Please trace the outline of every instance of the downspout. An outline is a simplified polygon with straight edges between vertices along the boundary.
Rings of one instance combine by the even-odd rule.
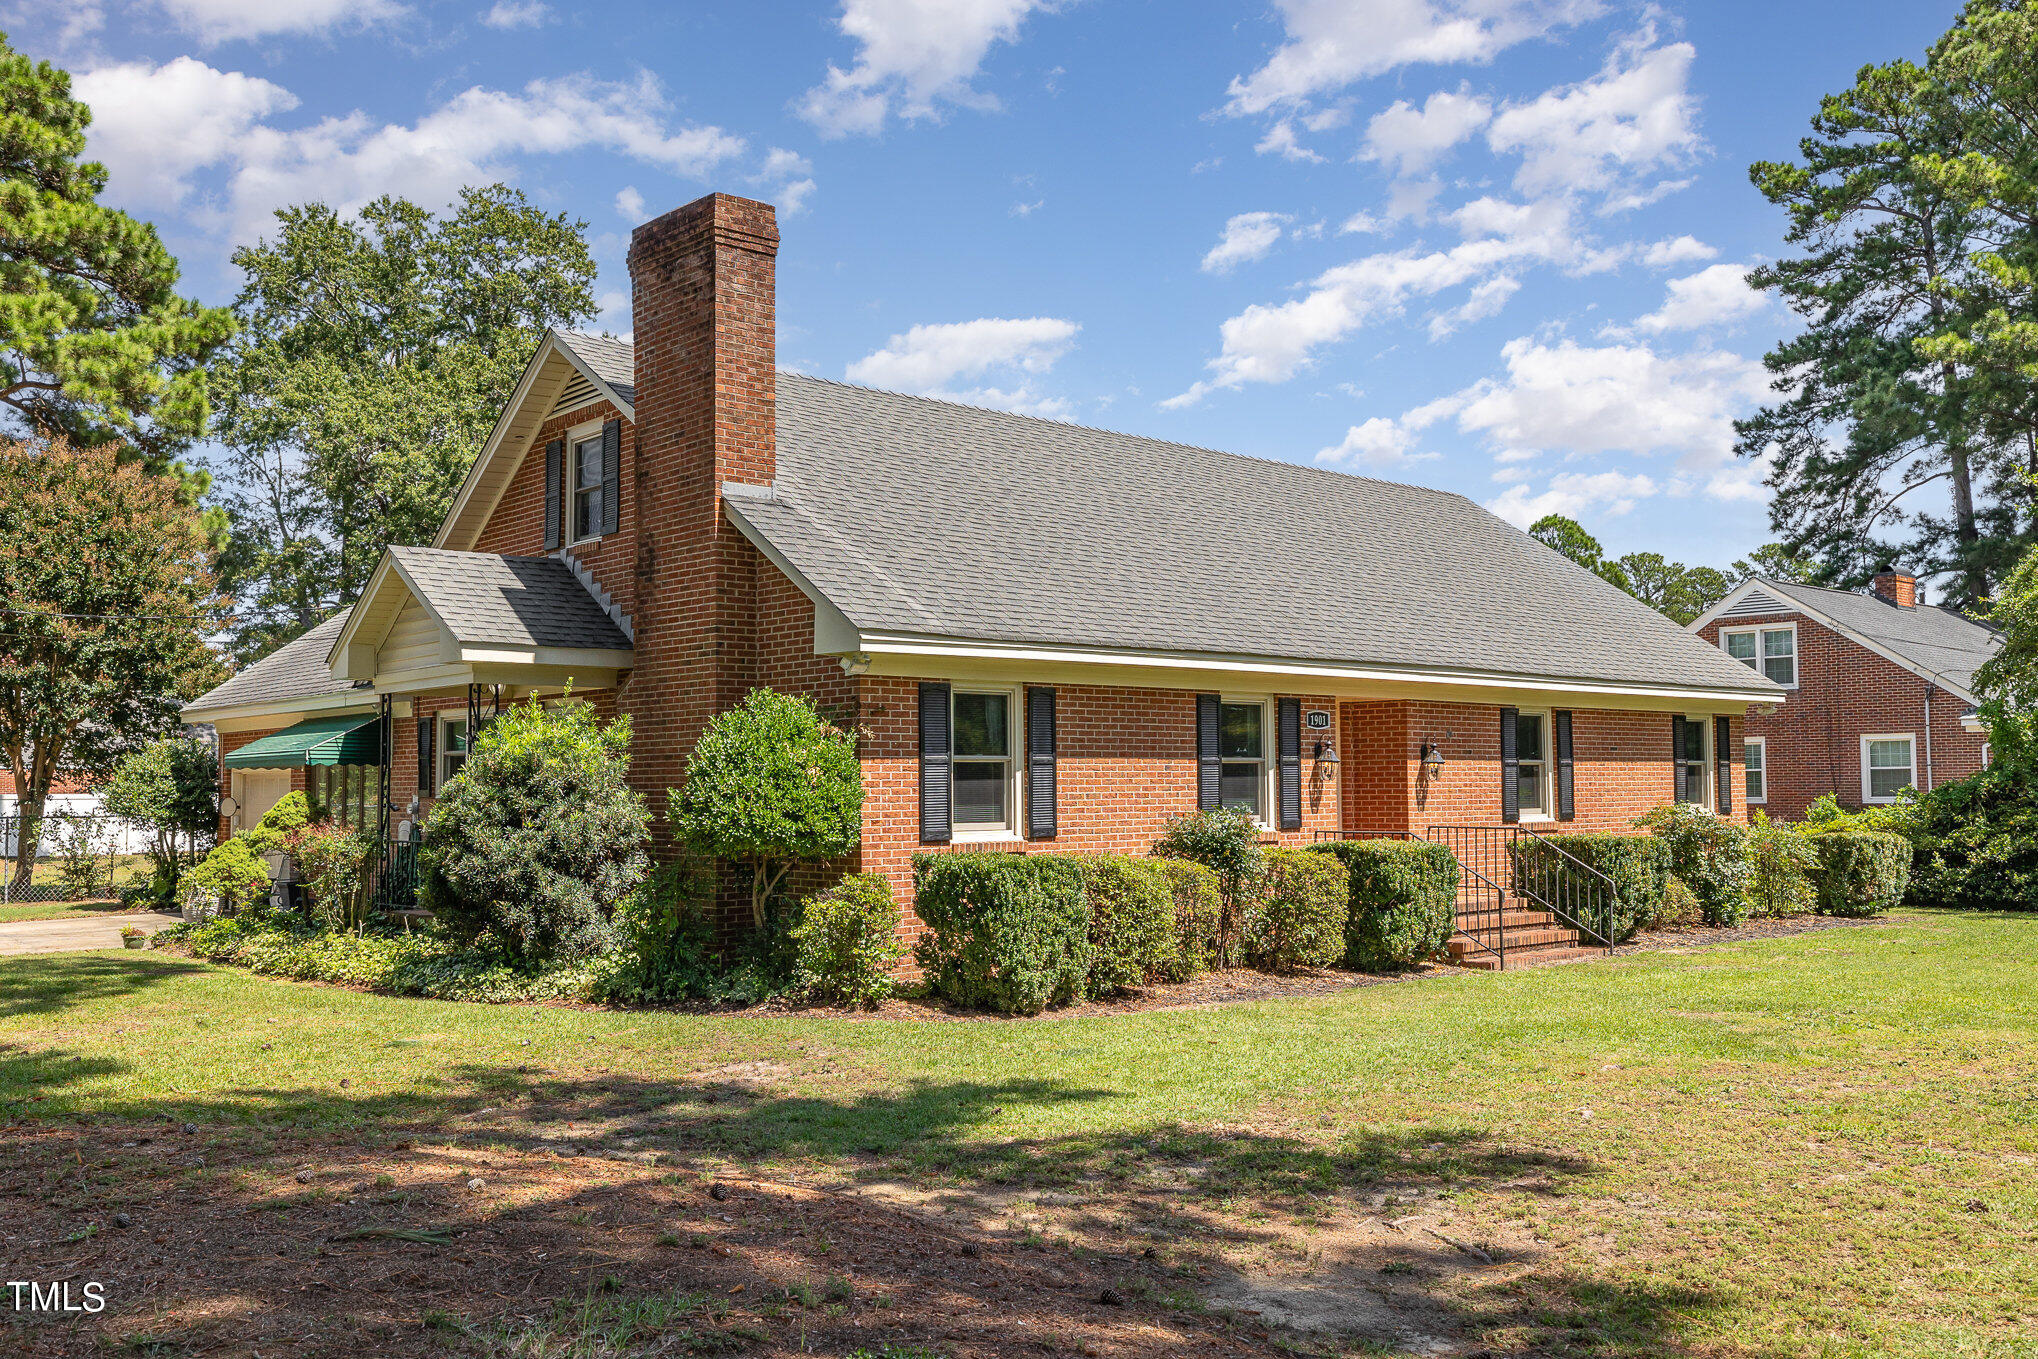
[[[1933,691],[1937,686],[1928,680],[1924,698],[1925,748],[1925,792],[1931,792],[1934,784],[1933,767],[1933,748],[1931,703]]]

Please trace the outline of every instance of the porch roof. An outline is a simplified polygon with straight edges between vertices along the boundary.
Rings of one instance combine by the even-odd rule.
[[[380,763],[379,715],[360,713],[308,719],[227,753],[222,762],[226,768],[293,768],[302,766],[373,765]]]

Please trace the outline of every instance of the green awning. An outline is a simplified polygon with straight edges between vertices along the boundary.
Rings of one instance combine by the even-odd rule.
[[[359,713],[310,719],[264,737],[224,755],[223,764],[229,768],[291,768],[305,766],[374,765],[380,764],[379,716]]]

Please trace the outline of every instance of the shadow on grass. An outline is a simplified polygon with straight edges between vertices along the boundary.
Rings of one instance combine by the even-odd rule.
[[[62,958],[62,967],[0,965],[0,1018],[56,1014],[86,1002],[129,997],[166,981],[208,970],[204,963],[158,955],[123,955],[103,956],[89,954],[23,955],[15,959],[0,959],[0,963],[45,964],[52,958]]]

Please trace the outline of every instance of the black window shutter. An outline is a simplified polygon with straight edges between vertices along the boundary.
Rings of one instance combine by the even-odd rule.
[[[1685,718],[1673,714],[1672,721],[1673,784],[1673,802],[1681,802],[1685,800],[1686,779],[1683,761]]]
[[[1564,821],[1574,820],[1575,814],[1574,789],[1573,718],[1571,711],[1555,711],[1552,717],[1556,764],[1556,798],[1558,819]]]
[[[944,843],[952,839],[951,806],[951,723],[950,684],[937,682],[923,682],[919,686],[920,779],[920,827],[922,843]]]
[[[620,442],[621,420],[612,418],[603,425],[602,442],[601,533],[605,535],[615,534],[619,527],[620,481]]]
[[[434,778],[435,768],[434,733],[435,719],[430,715],[416,717],[416,730],[418,750],[418,792],[420,796],[433,796],[435,792]]]
[[[1057,752],[1056,714],[1056,691],[1050,687],[1033,687],[1026,690],[1027,710],[1026,738],[1027,750],[1027,835],[1036,838],[1054,838],[1058,833],[1056,764]]]
[[[1502,787],[1501,792],[1502,819],[1504,823],[1517,823],[1519,818],[1518,709],[1506,706],[1500,710],[1501,727],[1500,738]]]
[[[1197,805],[1200,810],[1213,810],[1219,807],[1221,799],[1221,763],[1219,757],[1219,719],[1220,697],[1214,694],[1198,694],[1197,699],[1197,760],[1198,766]]]
[[[545,454],[546,489],[545,494],[545,547],[548,552],[561,547],[563,534],[561,493],[562,485],[564,449],[563,440],[553,440],[546,445]]]
[[[1729,717],[1720,714],[1714,718],[1716,779],[1717,785],[1717,809],[1722,815],[1733,812],[1731,742],[1731,722]]]
[[[1279,827],[1283,830],[1299,830],[1302,826],[1300,703],[1298,698],[1282,698],[1277,701],[1277,730],[1279,769]]]

